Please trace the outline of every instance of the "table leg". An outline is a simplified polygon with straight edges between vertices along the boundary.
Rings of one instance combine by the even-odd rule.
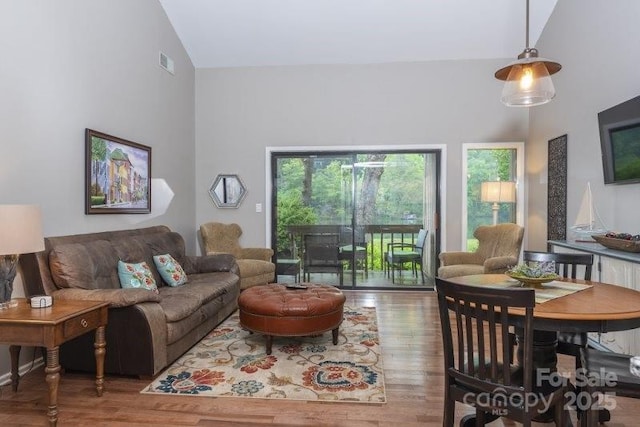
[[[49,388],[49,402],[47,415],[48,415],[50,426],[56,426],[58,417],[57,400],[57,394],[60,376],[59,351],[59,347],[47,348],[47,358],[45,370],[47,383]]]
[[[12,390],[17,393],[19,381],[20,379],[18,370],[19,362],[19,357],[21,346],[15,345],[10,345],[9,349],[11,358],[11,374]]]
[[[540,382],[538,370],[547,377],[552,373],[557,371],[557,332],[553,331],[543,331],[533,330],[533,384],[534,388],[543,386]],[[554,417],[554,412],[550,410],[534,418],[535,421],[542,422],[551,422]],[[517,356],[518,364],[522,365],[523,361],[523,353],[522,355],[523,346],[518,345]],[[523,341],[523,329],[517,329],[516,334],[518,343]]]
[[[104,364],[106,349],[105,330],[105,326],[100,326],[96,329],[95,336],[95,342],[94,342],[96,365],[96,391],[98,397],[102,396],[103,392],[104,380]]]
[[[265,336],[266,340],[266,353],[267,355],[271,355],[272,353],[272,348],[273,336],[271,335],[267,335]]]

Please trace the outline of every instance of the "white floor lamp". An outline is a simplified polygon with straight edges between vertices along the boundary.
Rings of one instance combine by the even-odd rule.
[[[511,181],[488,181],[481,184],[481,201],[492,203],[493,221],[493,225],[497,225],[498,221],[499,203],[515,203],[516,199],[516,189],[515,182]]]

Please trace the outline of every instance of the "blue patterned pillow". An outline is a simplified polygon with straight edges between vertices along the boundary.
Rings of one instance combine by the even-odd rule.
[[[122,288],[137,288],[150,290],[158,294],[157,286],[150,268],[146,262],[136,263],[126,263],[120,260],[118,263],[118,274],[120,282]]]
[[[169,254],[159,255],[153,256],[153,260],[160,275],[167,284],[173,287],[181,285],[187,282],[187,276],[178,262]]]

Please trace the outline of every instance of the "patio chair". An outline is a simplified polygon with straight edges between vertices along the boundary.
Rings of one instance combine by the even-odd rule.
[[[415,244],[410,243],[396,242],[388,243],[385,258],[387,274],[391,273],[392,283],[395,283],[395,270],[398,269],[400,275],[404,264],[410,263],[413,274],[416,278],[419,270],[423,285],[425,281],[423,270],[423,253],[427,235],[427,231],[420,228]]]
[[[308,234],[304,236],[304,255],[303,274],[306,281],[310,281],[310,273],[336,273],[339,277],[340,286],[343,284],[343,266],[342,261],[339,256],[339,234]]]

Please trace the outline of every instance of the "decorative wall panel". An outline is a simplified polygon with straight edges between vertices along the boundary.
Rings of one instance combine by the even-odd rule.
[[[555,138],[548,141],[548,174],[547,233],[547,240],[566,240],[567,222],[567,134]]]

